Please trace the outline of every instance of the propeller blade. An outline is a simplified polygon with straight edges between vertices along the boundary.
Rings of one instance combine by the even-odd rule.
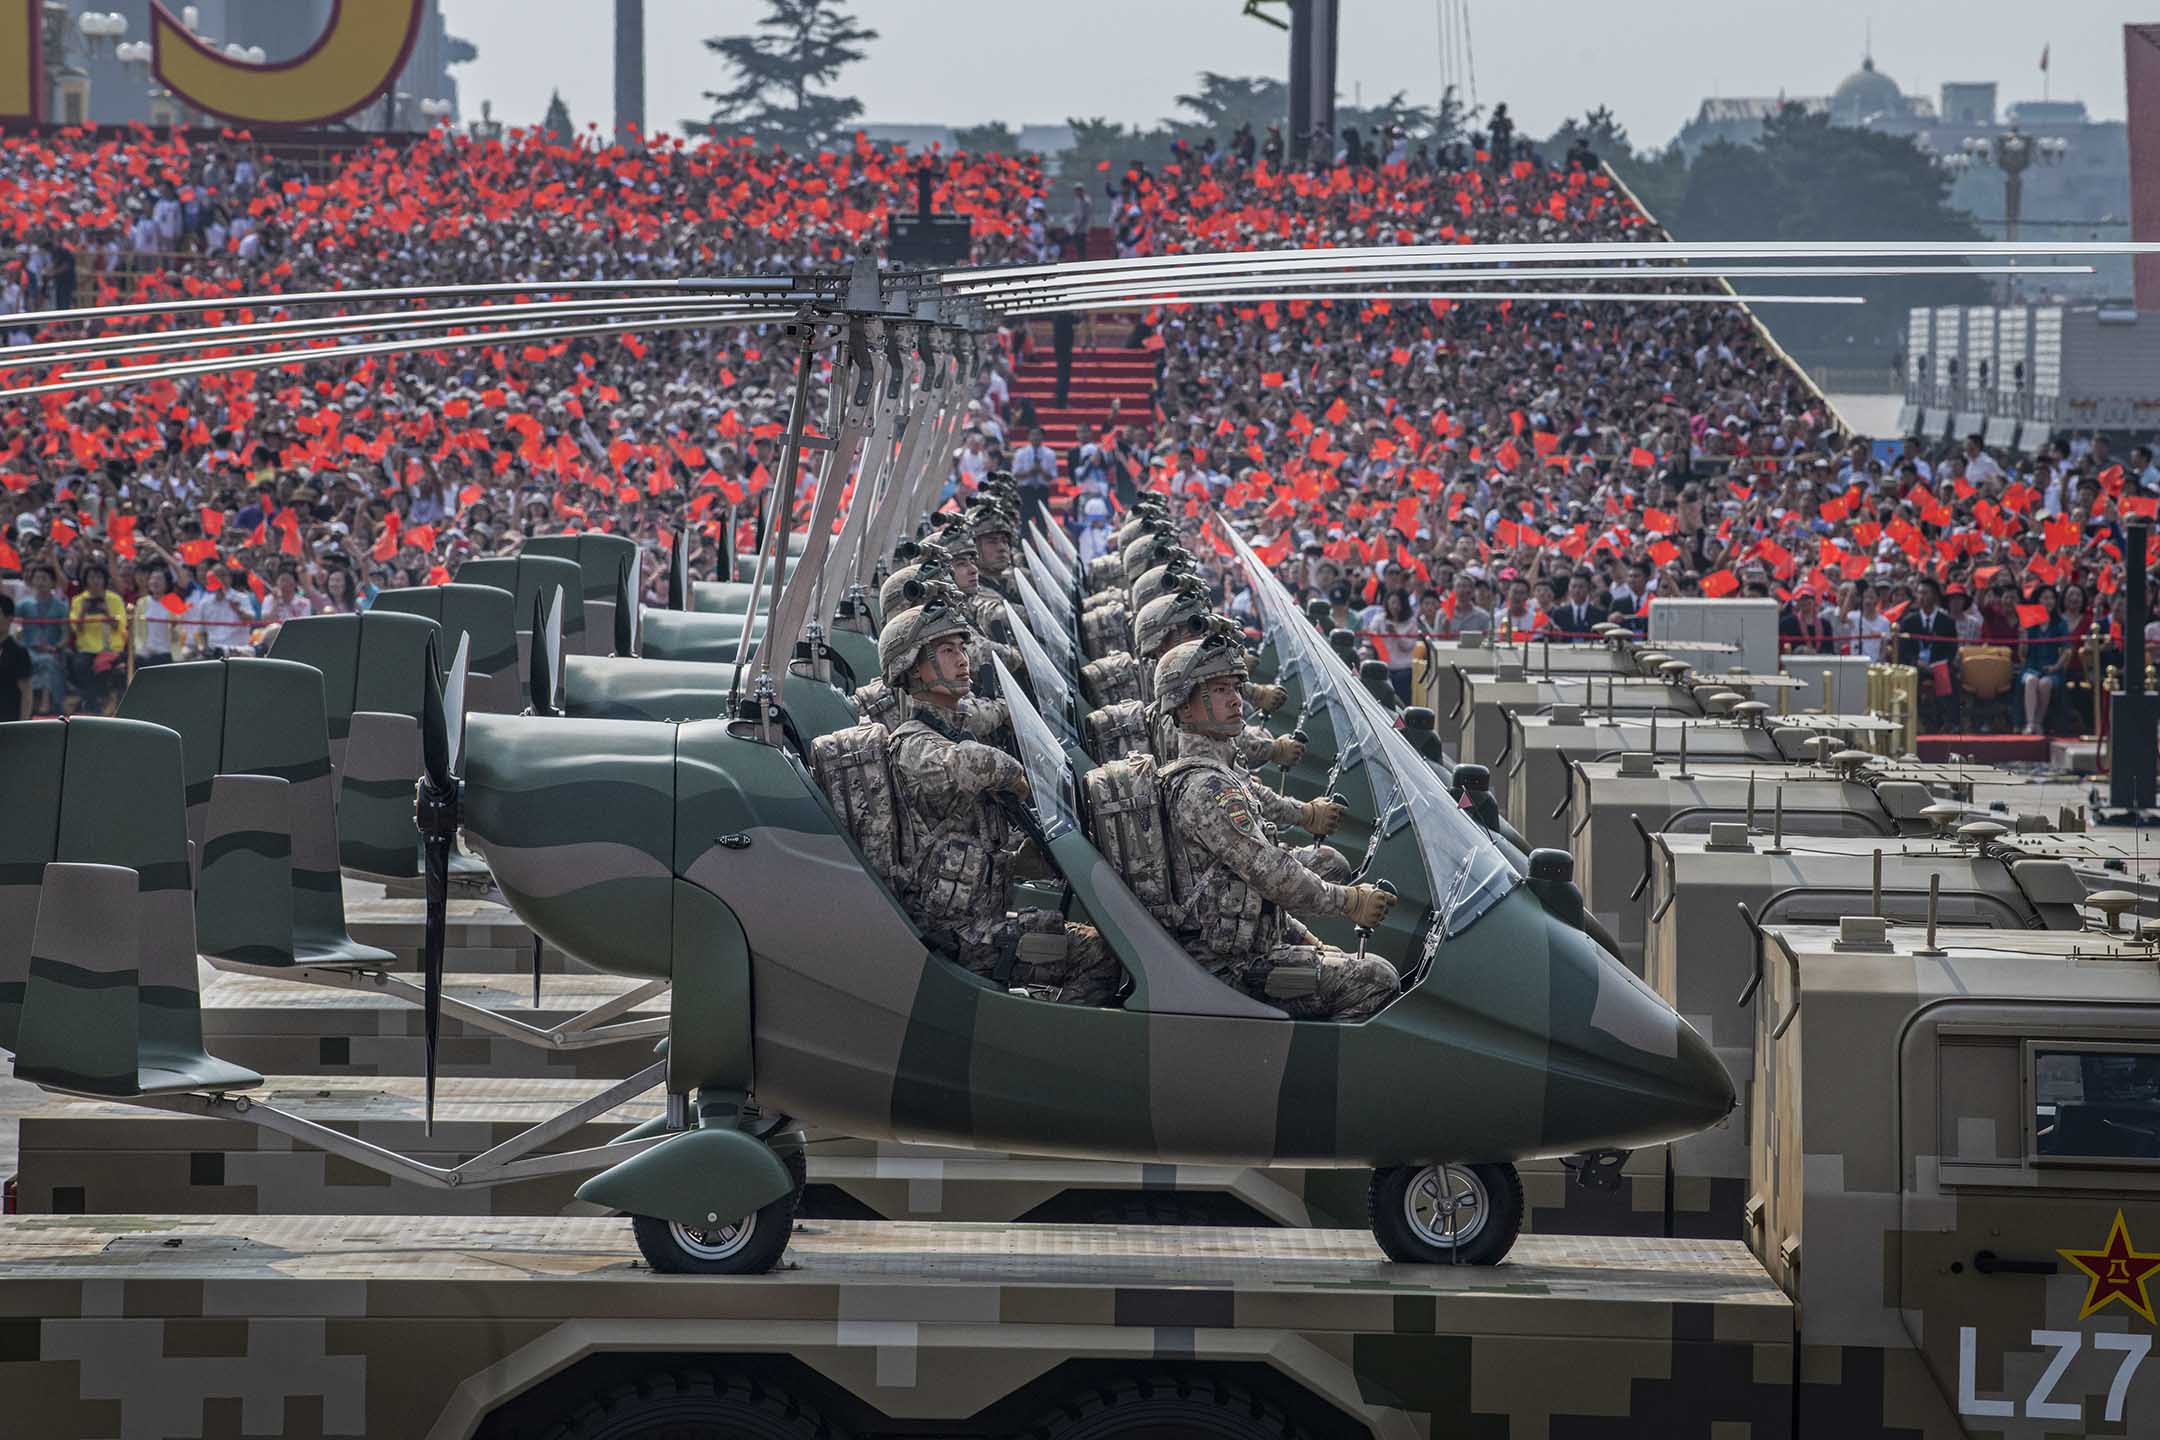
[[[528,692],[531,714],[544,717],[556,715],[557,671],[560,660],[560,616],[549,602],[552,595],[559,598],[560,588],[556,587],[552,592],[535,593],[529,660]],[[555,638],[550,642],[551,624]]]
[[[559,714],[563,664],[563,633],[566,599],[561,586],[553,587],[545,612],[544,635],[548,672],[548,714]]]
[[[679,611],[691,610],[689,559],[690,529],[686,523],[678,532],[671,556],[669,608]],[[734,580],[731,533],[722,537],[720,552],[721,579],[728,581]]]
[[[637,555],[625,559],[620,569],[615,606],[613,652],[616,656],[628,657],[635,655],[635,636],[638,600],[637,569]]]
[[[458,823],[458,769],[462,756],[464,683],[470,636],[461,638],[447,683],[437,666],[438,641],[430,638],[426,661],[426,706],[422,717],[424,774],[416,817],[422,830],[425,877],[425,927],[423,953],[424,1014],[425,1132],[431,1136],[436,1086],[450,853]]]

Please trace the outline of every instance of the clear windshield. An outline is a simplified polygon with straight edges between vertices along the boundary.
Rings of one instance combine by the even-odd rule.
[[[1063,561],[1063,568],[1069,577],[1076,573],[1080,560],[1079,551],[1072,538],[1060,524],[1045,528],[1038,520],[1032,528],[1033,537],[1040,539],[1047,536],[1046,553],[1053,553]]]
[[[1075,572],[1056,546],[1042,541],[1037,533],[1028,537],[1024,543],[1038,554],[1056,589],[1061,596],[1072,596],[1076,583]]]
[[[1071,687],[1064,674],[1008,601],[1005,605],[1006,620],[1027,672],[1033,694],[1040,699],[1055,725],[1069,738],[1073,735],[1072,724],[1074,718]],[[1010,691],[1000,691],[1005,695],[1010,698]]]
[[[1362,763],[1382,807],[1380,830],[1389,835],[1411,825],[1435,887],[1435,907],[1442,921],[1432,932],[1431,943],[1458,932],[1507,892],[1515,874],[1480,826],[1463,812],[1431,765],[1403,738],[1390,717],[1301,615],[1277,579],[1229,526],[1218,525],[1236,551],[1255,595],[1257,612],[1285,670],[1294,669],[1306,693],[1308,714],[1324,706],[1338,737],[1337,770]]]
[[[1026,563],[1025,571],[1014,571],[1016,578],[1030,578],[1039,598],[1043,601],[1047,612],[1068,633],[1073,623],[1072,587],[1068,584],[1062,585],[1039,549],[1030,541],[1022,545]]]
[[[993,653],[992,660],[1009,713],[1032,794],[1030,802],[1044,828],[1047,839],[1053,840],[1078,828],[1075,786],[1066,754],[1047,722],[1031,703],[1000,657]]]
[[[1035,584],[1023,573],[1015,572],[1013,576],[1030,629],[1065,676],[1077,675],[1077,661],[1069,628],[1059,622]]]

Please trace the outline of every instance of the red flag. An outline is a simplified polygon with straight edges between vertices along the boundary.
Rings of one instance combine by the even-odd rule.
[[[5,539],[0,539],[0,573],[21,573],[22,565],[19,553]]]
[[[222,533],[226,524],[226,516],[223,512],[210,507],[202,507],[199,512],[202,529],[206,536],[215,537]]]
[[[1656,456],[1650,451],[1641,447],[1632,447],[1629,457],[1629,464],[1640,469],[1653,469],[1656,464]]]
[[[188,607],[188,602],[178,594],[169,591],[157,597],[160,604],[171,614],[175,616],[183,615]]]
[[[1711,598],[1722,598],[1735,592],[1740,588],[1740,580],[1729,570],[1720,570],[1709,573],[1702,578],[1701,587],[1704,594]]]
[[[2025,628],[2036,628],[2045,624],[2050,614],[2043,605],[2018,604],[2016,608],[2019,624]]]
[[[405,530],[402,537],[403,543],[425,554],[431,553],[436,541],[436,532],[434,527],[429,525],[412,526]]]
[[[1671,514],[1653,508],[1644,510],[1643,526],[1647,532],[1657,534],[1672,534],[1676,528],[1676,520]]]
[[[209,560],[217,554],[218,547],[214,540],[205,538],[182,541],[178,548],[178,555],[183,563],[191,566],[200,565]]]
[[[138,518],[130,514],[112,516],[109,523],[109,535],[115,553],[125,558],[134,558],[137,552],[135,533]]]

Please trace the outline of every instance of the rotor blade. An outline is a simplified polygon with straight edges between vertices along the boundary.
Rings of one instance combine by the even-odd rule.
[[[1821,260],[1914,257],[2100,256],[2160,252],[2160,242],[2076,241],[2043,240],[1986,242],[1940,241],[1744,242],[1688,242],[1670,241],[1381,246],[1225,251],[1002,267],[960,268],[939,273],[941,284],[958,287],[1044,276],[1110,275],[1161,266],[1208,268],[1235,264],[1256,269],[1426,263],[1473,267],[1504,261],[1626,261],[1752,259]]]
[[[633,656],[635,652],[635,626],[638,590],[635,578],[636,555],[622,561],[617,585],[614,624],[613,653],[618,656]]]
[[[990,304],[1049,293],[1080,294],[1129,292],[1156,283],[1182,291],[1233,288],[1250,284],[1357,285],[1386,282],[1469,283],[1596,279],[1660,279],[1745,280],[1751,278],[1907,278],[1933,276],[2046,275],[2088,275],[2096,272],[2093,265],[1760,265],[1736,268],[1671,265],[1630,266],[1612,264],[1600,266],[1497,266],[1492,268],[1426,267],[1411,269],[1372,269],[1349,267],[1333,273],[1322,269],[1256,273],[1235,267],[1183,269],[1167,267],[1109,277],[1049,277],[971,289],[967,293]]]
[[[707,279],[647,278],[616,281],[492,282],[449,285],[363,288],[291,293],[266,292],[249,295],[175,299],[23,313],[8,316],[10,327],[63,323],[81,323],[115,317],[250,308],[266,308],[484,294],[565,294],[643,291],[674,291],[690,294],[740,294],[749,300],[788,303],[804,296],[794,277],[714,277]]]
[[[85,361],[310,339],[336,339],[354,335],[412,331],[544,317],[598,316],[691,311],[702,314],[751,308],[751,302],[735,300],[687,301],[672,298],[656,300],[565,301],[452,307],[447,309],[332,315],[199,327],[193,329],[87,337],[70,341],[42,342],[0,348],[0,370],[32,365],[63,366]]]
[[[560,586],[535,594],[528,671],[528,695],[531,714],[544,717],[555,717],[556,671],[560,655]]]
[[[1811,296],[1722,293],[1653,293],[1581,291],[1384,291],[1272,290],[1189,296],[1173,292],[1129,296],[1121,299],[1074,301],[1054,299],[996,306],[1003,313],[1011,315],[1080,311],[1129,310],[1138,305],[1215,305],[1298,300],[1507,302],[1511,301],[1641,303],[1863,305],[1866,299],[1856,295]]]
[[[818,324],[837,323],[791,311],[728,312],[717,317],[663,318],[561,326],[545,326],[451,336],[285,350],[268,354],[169,363],[103,372],[75,372],[59,380],[0,390],[0,398],[99,388],[178,376],[273,369],[288,365],[418,351],[480,348],[515,340],[705,328],[751,323],[780,322]]]
[[[692,530],[686,518],[679,528],[670,558],[669,609],[677,611],[687,611],[692,608],[690,601],[689,547]],[[731,524],[718,547],[720,554],[720,579],[731,582],[734,578],[733,529]]]

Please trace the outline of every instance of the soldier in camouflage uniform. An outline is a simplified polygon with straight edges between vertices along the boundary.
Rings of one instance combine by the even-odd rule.
[[[977,545],[980,584],[1000,600],[1017,600],[1017,591],[1010,579],[1014,556],[1014,540],[1018,530],[1017,514],[987,489],[969,509],[967,523]],[[997,480],[1005,472],[997,472],[990,479]]]
[[[968,611],[957,590],[944,579],[942,553],[931,547],[933,553],[919,564],[896,570],[881,586],[881,607],[887,627],[934,595],[940,595],[966,615]],[[896,730],[915,710],[902,688],[881,676],[855,690],[851,698],[860,719],[883,725],[888,732]],[[962,726],[971,737],[989,744],[1002,744],[1010,733],[1010,716],[1003,701],[970,694],[958,706]],[[987,664],[988,642],[971,632],[969,643],[971,668],[978,673]]]
[[[1379,925],[1395,898],[1377,887],[1328,882],[1269,841],[1261,829],[1262,803],[1248,777],[1230,758],[1231,742],[1242,728],[1245,667],[1241,648],[1224,636],[1210,636],[1171,648],[1157,667],[1155,697],[1159,709],[1177,718],[1179,758],[1163,770],[1176,913],[1159,917],[1200,962],[1227,982],[1302,1019],[1363,1019],[1378,1011],[1400,991],[1394,967],[1379,957],[1351,955],[1323,944],[1294,917],[1297,911],[1345,916],[1364,929]]]
[[[907,693],[910,715],[892,733],[893,765],[900,793],[900,902],[931,942],[950,951],[969,970],[1004,985],[1048,988],[1061,1003],[1101,1006],[1114,998],[1123,970],[1094,928],[1067,924],[1053,911],[1008,912],[1013,824],[1007,810],[1029,794],[1025,771],[1013,756],[972,739],[964,713],[972,680],[967,658],[969,626],[961,605],[935,592],[885,626],[879,640],[881,678]]]

